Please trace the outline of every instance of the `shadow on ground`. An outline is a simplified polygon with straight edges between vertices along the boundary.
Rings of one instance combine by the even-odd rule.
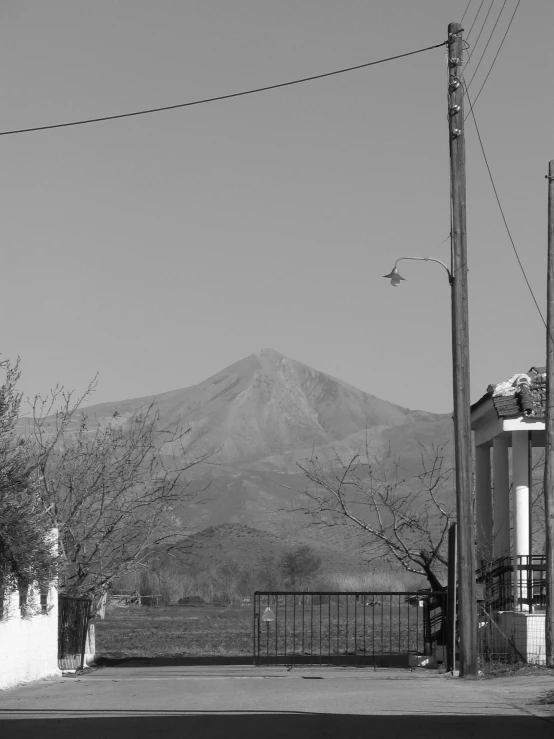
[[[95,664],[99,667],[165,667],[172,666],[176,667],[189,666],[242,665],[253,665],[253,660],[252,656],[235,656],[226,657],[210,656],[208,657],[135,657],[116,658],[100,657],[96,659]]]
[[[211,711],[186,715],[177,711],[154,715],[134,711],[132,716],[99,716],[92,712],[82,711],[70,716],[47,716],[43,710],[33,718],[33,711],[21,709],[20,718],[0,719],[0,732],[3,738],[34,739],[39,736],[43,739],[127,739],[138,739],[154,737],[198,739],[234,738],[249,739],[322,739],[326,737],[354,739],[372,737],[376,739],[423,739],[446,736],[450,739],[485,738],[500,736],[504,739],[543,739],[551,733],[554,727],[549,719],[532,716],[495,716],[385,715],[367,716],[343,714],[293,713],[235,713]],[[19,712],[10,710],[10,716]]]
[[[161,657],[98,657],[95,664],[99,667],[148,667],[217,666],[247,665],[268,666],[329,666],[366,668],[377,667],[387,667],[405,669],[409,668],[408,655],[382,655],[377,658],[348,655],[336,657],[323,656],[321,660],[316,657],[296,655],[294,659],[290,657],[267,657],[261,654],[256,661],[251,656]]]

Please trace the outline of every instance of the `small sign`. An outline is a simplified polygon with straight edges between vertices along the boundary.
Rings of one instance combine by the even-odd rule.
[[[484,601],[485,599],[485,588],[484,583],[476,583],[476,597],[477,601]]]
[[[270,607],[267,607],[264,612],[262,616],[262,621],[267,622],[271,622],[275,620],[275,617],[274,613]]]

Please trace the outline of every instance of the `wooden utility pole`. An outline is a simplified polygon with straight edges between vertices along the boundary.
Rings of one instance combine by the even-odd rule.
[[[457,524],[454,522],[450,524],[448,535],[448,576],[447,599],[447,627],[446,631],[447,645],[447,670],[453,672],[456,668],[456,615],[457,593]]]
[[[458,586],[460,654],[460,677],[476,678],[478,674],[477,649],[477,608],[475,574],[475,534],[474,525],[472,443],[470,420],[470,383],[466,222],[466,191],[464,117],[462,72],[463,54],[462,28],[459,23],[451,23],[448,27],[448,104],[452,214],[452,329],[456,488],[458,559]]]
[[[546,541],[546,616],[545,620],[546,640],[546,662],[549,667],[554,667],[554,407],[554,340],[553,336],[554,328],[554,160],[549,162],[548,183],[548,249],[547,272],[547,319],[546,342],[547,372],[545,461],[544,484]]]

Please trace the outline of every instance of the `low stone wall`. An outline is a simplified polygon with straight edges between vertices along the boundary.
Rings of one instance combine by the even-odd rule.
[[[47,605],[47,613],[22,618],[19,609],[19,597],[17,592],[7,595],[4,601],[4,617],[0,622],[0,689],[8,688],[21,683],[61,675],[58,665],[58,605],[57,588],[51,587],[48,594]],[[30,602],[37,603],[38,594],[32,593],[29,598]]]

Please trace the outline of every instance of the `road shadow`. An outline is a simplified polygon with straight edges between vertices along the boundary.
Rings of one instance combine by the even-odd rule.
[[[505,739],[543,739],[554,732],[554,719],[526,716],[415,715],[411,714],[384,716],[292,712],[282,713],[235,713],[211,711],[192,714],[181,714],[177,711],[158,715],[148,715],[146,711],[141,715],[121,716],[100,716],[84,711],[72,716],[46,716],[43,710],[31,719],[32,711],[21,710],[19,718],[0,719],[0,733],[3,739],[37,739],[143,739],[157,737],[168,739],[232,739],[318,739],[331,738],[364,739],[427,739],[434,737],[453,739],[489,739],[498,735]]]
[[[293,667],[294,666],[328,666],[370,668],[399,668],[409,670],[408,655],[386,654],[375,658],[370,657],[364,658],[351,655],[324,657],[320,659],[309,656],[299,655],[284,657],[268,657],[264,655],[259,655],[255,662],[252,656],[227,656],[169,657],[101,657],[96,658],[95,665],[99,667],[165,667],[233,665]]]
[[[253,666],[253,660],[251,656],[233,656],[227,657],[208,656],[204,657],[136,657],[116,658],[100,657],[95,659],[95,665],[99,667],[118,667],[122,668],[129,667],[174,667],[189,666],[244,665]]]

